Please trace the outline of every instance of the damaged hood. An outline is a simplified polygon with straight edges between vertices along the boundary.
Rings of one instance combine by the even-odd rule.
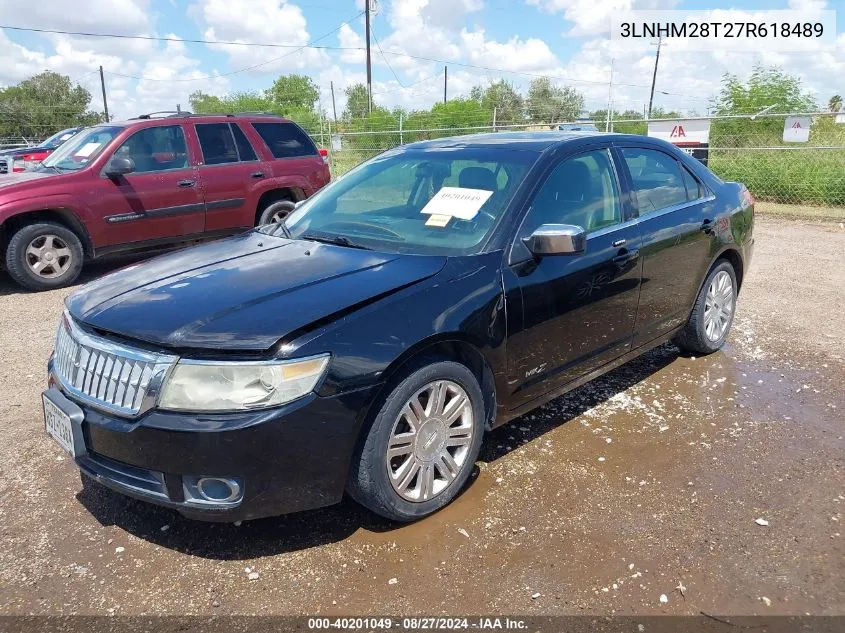
[[[282,338],[353,311],[363,305],[436,274],[445,265],[446,257],[388,254],[307,241],[283,239],[251,231],[238,236],[166,255],[118,270],[82,287],[67,300],[68,311],[75,319],[91,327],[164,347],[256,351],[268,350]]]

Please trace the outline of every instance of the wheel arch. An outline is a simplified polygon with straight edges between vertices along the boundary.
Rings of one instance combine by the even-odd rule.
[[[62,207],[25,211],[9,216],[0,225],[0,249],[4,253],[11,235],[25,226],[41,222],[55,222],[72,231],[81,241],[85,256],[90,258],[94,256],[93,242],[83,222],[71,209]]]
[[[262,193],[257,203],[254,220],[254,224],[258,223],[261,214],[267,206],[281,200],[291,200],[294,202],[302,201],[306,196],[304,192],[301,188],[292,186],[275,187]]]

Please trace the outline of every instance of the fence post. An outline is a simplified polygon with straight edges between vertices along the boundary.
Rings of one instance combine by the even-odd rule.
[[[494,107],[493,114],[493,120],[492,124],[493,132],[497,132],[496,127],[497,111],[497,107]]]
[[[401,111],[399,114],[399,129],[400,141],[400,145],[404,145],[403,136],[403,114]]]

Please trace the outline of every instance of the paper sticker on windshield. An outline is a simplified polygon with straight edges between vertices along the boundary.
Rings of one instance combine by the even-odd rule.
[[[447,226],[452,217],[447,215],[431,214],[425,224],[427,226],[443,228]]]
[[[102,144],[98,142],[89,142],[83,146],[76,152],[75,152],[74,156],[79,157],[88,157],[96,151]]]
[[[486,201],[490,198],[493,192],[485,190],[454,187],[442,187],[431,199],[421,211],[422,214],[451,216],[463,220],[472,220]]]

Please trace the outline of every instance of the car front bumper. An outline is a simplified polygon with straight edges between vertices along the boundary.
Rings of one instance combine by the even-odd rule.
[[[334,397],[320,397],[312,394],[282,407],[268,410],[233,414],[189,414],[152,410],[135,420],[109,415],[74,400],[52,379],[44,395],[72,417],[78,437],[75,462],[83,473],[107,487],[132,497],[177,510],[185,516],[201,520],[227,522],[252,519],[327,506],[340,501],[346,484],[351,457],[355,448],[364,412],[374,388],[370,387]],[[239,482],[242,492],[237,500],[218,504],[191,498],[187,488],[191,479],[199,477],[231,478]]]

